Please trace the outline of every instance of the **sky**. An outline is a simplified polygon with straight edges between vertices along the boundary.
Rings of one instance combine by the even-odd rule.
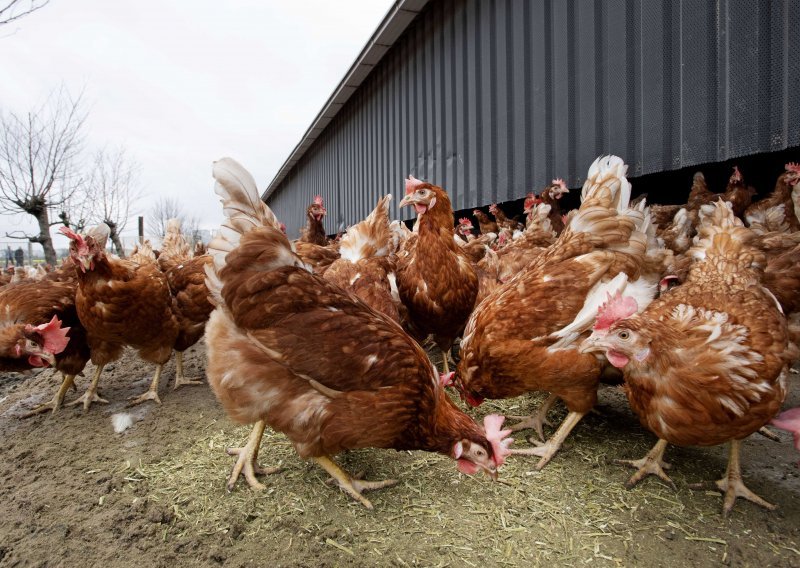
[[[165,0],[158,2],[119,0],[51,0],[50,5],[0,29],[0,110],[23,113],[38,107],[62,84],[75,96],[83,90],[89,113],[85,131],[87,155],[98,148],[122,146],[140,165],[139,185],[144,195],[134,207],[135,214],[145,214],[161,194],[177,198],[188,214],[198,217],[202,228],[215,229],[222,220],[221,207],[212,187],[211,162],[226,155],[235,158],[253,174],[261,191],[271,181],[386,14],[394,0]],[[0,241],[6,241],[5,232],[35,227],[32,216],[0,216]],[[136,232],[136,219],[129,220],[124,236],[132,237]],[[51,228],[57,248],[67,245]]]

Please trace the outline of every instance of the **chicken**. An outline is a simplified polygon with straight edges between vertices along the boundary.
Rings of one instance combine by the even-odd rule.
[[[417,214],[418,234],[408,255],[400,258],[397,275],[400,298],[407,308],[414,327],[425,336],[432,334],[437,345],[442,350],[445,373],[449,372],[448,353],[455,339],[461,332],[473,308],[478,290],[478,281],[473,267],[461,247],[455,243],[452,233],[453,223],[453,213],[448,195],[442,188],[410,177],[406,181],[406,195],[398,207],[413,205]]]
[[[474,226],[469,218],[464,217],[459,219],[458,224],[455,229],[455,233],[462,241],[467,242],[473,241],[475,237],[472,233]]]
[[[323,220],[327,213],[322,197],[317,194],[307,209],[307,224],[301,233],[299,241],[322,246],[328,245],[328,239],[323,224]]]
[[[151,243],[149,240],[146,239],[136,245],[135,246],[127,260],[139,264],[157,264],[157,258]]]
[[[318,274],[323,274],[331,264],[337,260],[340,256],[337,243],[323,246],[298,240],[293,243],[295,253]]]
[[[725,192],[722,196],[722,199],[731,203],[733,212],[735,216],[742,218],[747,208],[751,203],[752,199],[756,192],[752,186],[745,186],[742,175],[738,168],[734,166],[732,175],[731,175]]]
[[[800,209],[795,203],[800,200],[800,164],[790,163],[785,165],[785,170],[778,178],[774,190],[769,196],[749,206],[745,213],[745,218],[750,225],[754,219],[761,219],[769,209],[780,205],[784,206],[785,221],[790,231],[800,231]]]
[[[663,239],[665,246],[677,254],[683,254],[690,248],[695,231],[694,227],[696,222],[697,216],[697,212],[691,212],[686,208],[680,208],[674,216],[672,222],[667,225],[664,230],[659,232],[659,236]]]
[[[512,240],[509,244],[498,250],[498,264],[497,277],[500,282],[505,282],[521,271],[537,258],[544,250],[555,242],[556,236],[553,230],[549,216],[551,206],[540,202],[531,208],[528,215],[528,224],[525,230],[519,238]]]
[[[226,158],[214,163],[213,172],[227,219],[208,248],[214,259],[207,272],[207,284],[217,306],[207,325],[208,376],[210,384],[229,416],[240,423],[256,423],[246,446],[228,452],[239,456],[227,486],[231,489],[242,471],[251,486],[260,487],[254,474],[266,471],[255,464],[259,443],[266,425],[286,434],[301,458],[311,458],[328,472],[348,494],[368,508],[372,506],[361,492],[393,485],[393,480],[369,482],[351,478],[330,457],[344,450],[369,447],[437,452],[457,460],[459,470],[469,474],[484,471],[494,478],[508,451],[507,431],[501,430],[502,417],[487,417],[482,428],[450,401],[424,351],[392,320],[366,306],[363,302],[309,271],[291,249],[271,210],[261,201],[253,178],[236,161]]]
[[[85,336],[85,331],[78,318],[75,306],[75,295],[77,282],[74,277],[71,281],[57,281],[53,279],[29,280],[5,286],[0,292],[0,371],[25,371],[39,367],[52,366],[62,373],[63,379],[61,386],[52,400],[33,409],[26,417],[50,410],[54,413],[60,409],[66,392],[73,384],[75,376],[81,372],[89,358],[89,352]]]
[[[494,233],[496,234],[500,231],[497,223],[489,218],[488,215],[479,209],[473,210],[473,215],[478,221],[480,232],[483,235],[490,233]]]
[[[581,346],[581,352],[603,352],[609,362],[624,371],[625,389],[632,408],[644,425],[658,436],[659,442],[644,459],[627,462],[638,470],[627,484],[632,486],[649,474],[655,474],[672,485],[664,470],[663,454],[667,444],[708,446],[731,442],[727,474],[715,484],[724,494],[723,514],[729,514],[737,497],[743,497],[769,509],[774,507],[747,489],[741,479],[739,449],[742,440],[765,425],[777,414],[785,397],[788,366],[797,350],[789,347],[786,321],[774,297],[762,284],[764,257],[751,243],[754,235],[735,217],[729,204],[718,201],[709,220],[700,224],[697,244],[690,250],[695,261],[685,283],[669,291],[638,315],[616,308],[623,303],[636,304],[636,299],[622,296],[614,299],[600,314],[593,333]]]
[[[551,396],[537,414],[512,427],[518,429],[533,427],[542,438],[542,425],[547,410],[557,397],[565,402],[570,412],[558,430],[543,446],[513,452],[541,456],[537,469],[544,467],[556,453],[571,430],[595,404],[603,365],[595,356],[578,353],[579,338],[589,333],[598,307],[608,293],[625,290],[634,295],[642,308],[653,298],[659,277],[649,280],[640,275],[647,252],[649,219],[642,204],[638,209],[627,208],[631,187],[625,176],[626,166],[616,155],[597,158],[591,166],[582,193],[582,205],[556,242],[523,271],[505,283],[479,305],[468,321],[461,344],[459,364],[455,384],[468,403],[476,407],[486,398],[508,398],[539,390],[551,392]]]
[[[495,202],[489,206],[490,213],[494,216],[499,229],[506,229],[512,232],[522,228],[518,222],[514,219],[509,219],[500,207]]]
[[[165,237],[160,250],[157,264],[166,277],[172,297],[172,310],[178,325],[178,333],[174,346],[176,353],[176,373],[174,390],[183,385],[195,385],[202,384],[202,380],[185,377],[183,366],[183,353],[199,341],[203,334],[207,320],[213,308],[208,299],[208,290],[205,284],[205,266],[212,261],[209,255],[190,256],[190,248],[182,233],[180,219],[170,219],[167,224]]]
[[[654,204],[650,206],[651,220],[653,224],[660,229],[663,229],[669,226],[672,222],[675,216],[680,209],[685,208],[685,205],[666,205]]]
[[[712,203],[721,196],[710,191],[704,176],[702,172],[696,172],[693,177],[693,181],[687,201],[686,208],[690,211],[697,211],[704,205]]]
[[[325,272],[323,277],[343,289],[351,292],[374,310],[382,313],[396,322],[400,322],[399,306],[400,302],[396,283],[395,260],[393,253],[388,208],[392,195],[387,195],[379,201],[372,213],[363,221],[349,228],[340,243],[340,258],[333,262]]]
[[[544,188],[539,195],[540,200],[551,207],[549,216],[553,230],[558,234],[562,232],[565,225],[559,201],[569,190],[562,178],[553,179],[551,184]]]
[[[160,404],[157,391],[163,365],[168,361],[178,333],[178,325],[172,310],[172,297],[167,280],[155,262],[138,263],[109,256],[105,252],[104,245],[109,233],[107,225],[101,224],[83,236],[64,226],[59,231],[70,239],[70,255],[76,269],[78,284],[76,299],[77,313],[87,333],[87,341],[91,351],[91,360],[96,367],[91,383],[84,395],[71,404],[83,403],[84,410],[88,410],[92,402],[108,403],[97,394],[98,383],[104,366],[119,358],[125,346],[135,348],[142,359],[157,365],[149,390],[139,397],[132,397],[132,405],[152,400]]]

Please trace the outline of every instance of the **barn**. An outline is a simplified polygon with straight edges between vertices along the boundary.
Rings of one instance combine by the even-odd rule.
[[[330,234],[365,217],[382,194],[402,192],[402,179],[409,174],[447,188],[457,214],[495,202],[516,206],[529,190],[545,186],[553,177],[565,178],[569,187],[579,187],[593,158],[611,152],[625,158],[635,190],[657,196],[659,202],[679,202],[688,194],[692,173],[701,166],[712,188],[726,179],[734,162],[761,193],[769,191],[785,160],[797,160],[800,126],[800,4],[791,0],[690,2],[666,0],[598,0],[591,2],[544,0],[397,0],[262,195],[285,223],[292,237],[305,222],[304,210],[315,194],[323,195],[329,212],[324,229]],[[391,217],[406,219],[413,213],[397,210],[394,200]]]

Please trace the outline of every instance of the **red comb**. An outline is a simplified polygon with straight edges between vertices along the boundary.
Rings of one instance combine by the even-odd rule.
[[[63,225],[59,230],[60,233],[66,236],[72,240],[75,240],[82,244],[83,240],[80,234],[77,233],[68,227]]]
[[[318,205],[323,206],[323,199],[321,195],[318,195],[313,198],[313,203],[314,203]]]
[[[470,225],[472,224],[470,219],[466,217],[459,219],[459,224],[464,225]]]
[[[410,194],[421,186],[426,185],[426,182],[420,181],[422,180],[417,179],[410,174],[405,181],[405,193]]]
[[[611,325],[620,320],[627,318],[636,313],[638,305],[635,299],[630,296],[623,297],[619,291],[614,297],[607,293],[607,301],[599,308],[597,317],[593,330],[605,330],[609,329]]]
[[[55,314],[50,322],[36,326],[35,327],[29,324],[26,327],[27,332],[36,331],[43,336],[44,341],[43,348],[47,351],[53,354],[61,353],[66,347],[69,341],[67,334],[70,329],[69,327],[65,328],[61,328],[61,322]]]
[[[736,179],[737,181],[741,181],[742,180],[742,176],[737,166],[733,166],[733,173],[732,177]]]
[[[508,438],[512,431],[511,429],[501,430],[502,425],[506,417],[492,413],[484,418],[484,429],[487,440],[491,443],[493,451],[495,464],[499,467],[504,463],[506,457],[512,454],[508,447],[515,441],[511,438]]]
[[[567,189],[565,181],[561,178],[555,178],[557,179],[553,179],[551,183],[554,185],[558,185],[564,189]]]
[[[785,165],[785,169],[788,171],[794,172],[795,173],[800,174],[800,163],[790,162]]]

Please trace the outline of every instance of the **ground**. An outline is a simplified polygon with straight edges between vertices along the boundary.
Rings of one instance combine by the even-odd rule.
[[[689,490],[688,484],[718,478],[725,469],[726,448],[668,448],[677,493],[653,477],[629,491],[622,485],[632,471],[611,463],[614,458],[640,458],[655,441],[637,422],[618,388],[602,388],[598,410],[577,427],[564,450],[541,472],[534,472],[530,457],[512,457],[502,470],[500,482],[463,476],[446,457],[418,452],[359,450],[340,456],[340,463],[351,472],[363,470],[367,479],[399,478],[399,485],[369,495],[375,508],[370,512],[327,483],[321,468],[298,459],[285,437],[267,430],[259,460],[266,466],[283,465],[283,472],[264,479],[267,489],[258,493],[240,482],[230,494],[224,486],[232,462],[223,449],[243,444],[249,430],[229,421],[207,386],[187,386],[172,392],[173,362],[166,368],[160,393],[163,407],[150,403],[127,411],[124,400],[147,389],[152,369],[129,353],[103,376],[99,389],[110,405],[94,405],[87,414],[74,407],[24,420],[18,417],[32,406],[50,398],[60,380],[50,369],[32,377],[0,376],[0,433],[3,443],[0,477],[0,566],[268,566],[498,566],[502,565],[785,566],[800,565],[800,457],[784,432],[780,444],[757,435],[744,443],[743,468],[749,488],[780,507],[772,513],[740,499],[728,519],[722,518],[719,493]],[[516,414],[531,410],[540,398],[532,397],[485,404],[480,411]],[[113,431],[111,414],[130,411],[134,425],[119,435]],[[202,376],[204,353],[199,345],[188,354],[188,372]],[[796,374],[787,407],[800,405]],[[559,420],[566,414],[562,406],[550,415]],[[88,379],[82,378],[73,399],[84,390]]]

